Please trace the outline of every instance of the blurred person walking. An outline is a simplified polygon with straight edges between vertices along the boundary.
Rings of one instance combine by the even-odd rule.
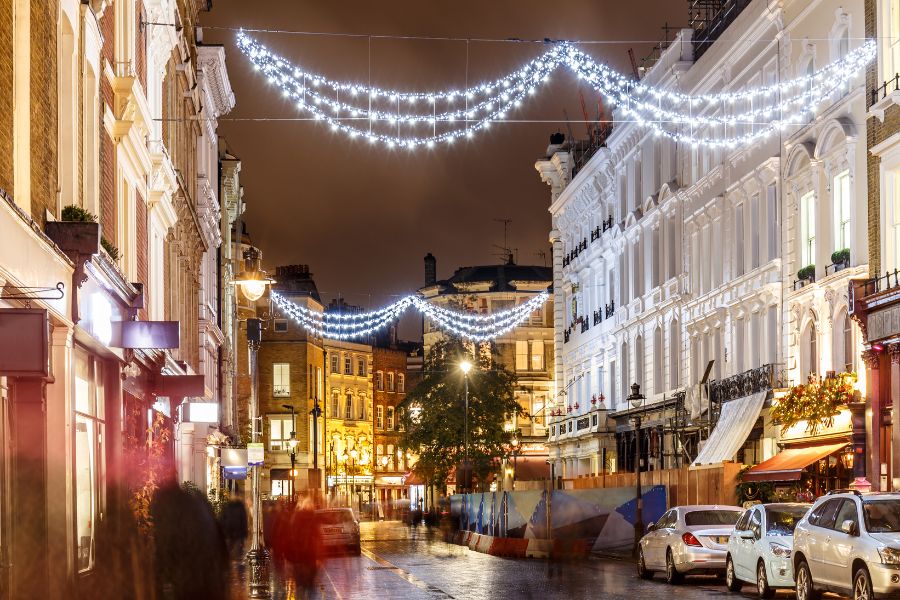
[[[243,579],[245,563],[244,549],[249,530],[248,511],[242,494],[238,493],[233,499],[226,503],[221,512],[219,522],[227,545],[229,557],[233,564],[236,564],[239,577]]]
[[[322,536],[319,522],[313,509],[313,504],[307,500],[299,509],[294,511],[290,521],[289,539],[286,545],[286,569],[288,578],[294,582],[296,598],[306,600],[313,597],[318,570],[323,551]]]

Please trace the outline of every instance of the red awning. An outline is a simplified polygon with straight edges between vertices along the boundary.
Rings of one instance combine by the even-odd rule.
[[[409,486],[418,485],[424,485],[425,482],[423,477],[414,469],[408,474],[404,476],[404,484]]]
[[[844,448],[848,442],[834,444],[810,446],[802,448],[788,448],[771,458],[753,467],[743,475],[743,481],[795,481],[800,479],[804,468]]]
[[[521,456],[516,458],[514,462],[515,468],[515,478],[519,481],[533,481],[550,479],[551,475],[551,470],[546,457],[523,457]]]

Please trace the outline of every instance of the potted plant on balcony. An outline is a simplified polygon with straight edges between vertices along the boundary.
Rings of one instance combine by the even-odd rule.
[[[799,280],[811,283],[815,281],[816,266],[813,263],[802,268],[797,272],[797,276]]]
[[[832,253],[831,258],[832,262],[835,267],[835,271],[838,271],[848,267],[850,263],[850,248],[843,248]]]

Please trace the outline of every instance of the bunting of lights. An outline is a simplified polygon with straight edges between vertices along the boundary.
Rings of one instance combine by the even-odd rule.
[[[272,292],[271,299],[280,310],[309,332],[322,337],[339,340],[359,339],[371,335],[395,321],[409,308],[415,308],[441,328],[461,337],[478,342],[493,340],[507,333],[520,324],[545,303],[549,297],[548,292],[542,292],[513,308],[488,314],[462,312],[437,306],[418,296],[406,296],[394,303],[375,311],[356,313],[337,313],[316,311],[291,301],[278,292]]]
[[[302,111],[348,135],[391,147],[414,148],[450,142],[489,128],[493,122],[503,121],[541,86],[559,66],[565,66],[604,97],[608,104],[619,109],[618,115],[671,140],[688,144],[732,148],[766,138],[793,125],[802,124],[824,99],[841,91],[876,55],[875,41],[870,41],[812,74],[756,88],[712,94],[691,95],[637,81],[599,63],[570,43],[553,44],[542,54],[508,75],[467,88],[425,92],[383,89],[359,83],[334,80],[306,70],[277,55],[242,31],[238,35],[238,45],[260,72]]]

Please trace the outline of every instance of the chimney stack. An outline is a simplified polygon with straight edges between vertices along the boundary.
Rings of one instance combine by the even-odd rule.
[[[424,257],[425,271],[425,284],[428,285],[436,283],[436,260],[434,256],[430,252]]]

